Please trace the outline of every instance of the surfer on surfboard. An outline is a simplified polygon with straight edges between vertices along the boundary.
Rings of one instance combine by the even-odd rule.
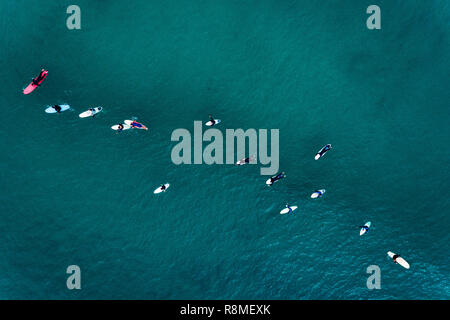
[[[209,121],[206,122],[205,125],[211,127],[216,125],[220,123],[222,121],[219,119],[215,119],[211,116],[213,115],[209,115]]]
[[[288,203],[287,202],[285,207],[289,210],[288,213],[291,213],[292,212],[292,208],[290,207]]]
[[[390,251],[387,252],[388,255],[394,262],[395,263],[401,266],[406,269],[409,269],[410,267],[409,263],[402,257],[400,255]]]
[[[287,203],[285,208],[279,212],[281,213],[279,214],[288,214],[293,212],[299,207],[295,206],[290,206],[289,203]]]
[[[133,129],[134,128],[147,130],[148,128],[142,124],[134,120],[130,123],[130,125]]]
[[[311,198],[318,198],[322,196],[326,191],[325,189],[320,189],[322,190],[316,190],[312,195],[311,193]]]
[[[46,75],[46,71],[45,69],[41,69],[41,71],[38,77],[34,78],[32,81],[33,84],[37,86],[40,86],[40,84],[45,77]]]
[[[216,123],[216,122],[211,115],[209,115],[209,119],[211,124],[210,126],[214,126]]]
[[[86,111],[85,111],[80,114],[79,115],[80,118],[95,117],[95,115],[103,111],[103,109],[100,105],[99,107],[91,108],[90,108]]]
[[[121,123],[114,125],[110,128],[118,132],[122,132],[122,131],[130,129],[132,127],[129,124],[125,123]]]
[[[255,156],[250,156],[252,157],[245,158],[238,161],[237,161],[236,165],[241,165],[248,164],[248,163],[256,161],[256,160]]]
[[[266,181],[266,184],[270,186],[271,185],[275,182],[287,176],[284,174],[286,173],[282,172],[278,174],[274,176],[273,176]]]
[[[392,258],[395,264],[396,262],[396,264],[399,262],[396,261],[398,257],[399,259],[400,255],[396,254],[392,257]]]
[[[166,183],[167,184],[162,184],[161,186],[156,189],[155,189],[153,193],[156,194],[162,193],[166,191],[169,188],[170,184]]]
[[[317,153],[315,157],[315,160],[318,160],[320,158],[327,152],[331,149],[331,144],[328,144],[325,146],[318,152]]]
[[[49,72],[44,69],[41,69],[41,71],[38,77],[34,78],[30,84],[25,88],[24,87],[23,93],[25,94],[29,94],[35,90],[36,88],[40,86],[42,82],[46,77],[48,73]]]
[[[70,109],[70,106],[66,104],[63,104],[59,105],[48,105],[46,109],[45,110],[46,113],[52,113],[50,114],[57,113],[59,114],[65,111]]]

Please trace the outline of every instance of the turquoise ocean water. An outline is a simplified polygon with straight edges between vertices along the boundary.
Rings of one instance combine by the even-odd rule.
[[[364,1],[237,0],[99,1],[0,1],[0,65],[4,79],[0,87],[1,127],[0,299],[449,299],[449,199],[450,3],[444,0]],[[272,128],[280,130],[280,168],[288,177],[268,189],[258,166],[192,165],[177,166],[171,163],[171,132],[178,127],[192,130],[194,120],[206,121],[209,113],[223,121],[218,128]],[[109,126],[134,117],[148,126],[148,131],[113,132]],[[73,264],[81,266],[81,291],[66,289],[66,267]],[[382,30],[366,29],[366,8],[372,4],[380,5]],[[66,8],[73,3],[81,8],[81,30],[66,29]],[[50,71],[42,86],[26,97],[21,91],[43,66]],[[367,290],[367,266],[378,265],[381,270],[381,290]],[[386,258],[388,249],[402,255],[412,266],[407,271]],[[44,113],[45,105],[69,103],[73,110],[57,115]],[[104,112],[95,118],[79,119],[78,114],[92,106],[104,106]],[[300,206],[293,216],[277,214],[286,202]],[[314,162],[314,154],[328,142],[334,147],[324,158]],[[172,183],[167,193],[157,196],[151,192],[164,181]],[[358,226],[372,220],[372,232],[360,238]],[[328,189],[323,198],[314,201],[308,196],[318,188]]]

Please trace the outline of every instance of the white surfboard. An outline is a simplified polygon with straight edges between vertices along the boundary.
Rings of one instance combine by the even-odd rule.
[[[45,110],[46,113],[57,113],[57,112],[54,108],[54,106],[48,106]],[[70,106],[68,105],[59,105],[61,108],[60,112],[66,111],[66,110],[70,109]]]
[[[243,159],[238,161],[237,160],[236,165],[244,165],[248,162],[245,162],[245,159]]]
[[[311,194],[311,198],[317,198],[323,195],[326,191],[325,189],[321,189],[317,191],[315,191],[315,192]]]
[[[97,107],[92,109],[94,109],[94,111],[88,110],[80,114],[79,115],[80,119],[81,118],[91,117],[100,112],[103,110],[102,107]]]
[[[361,236],[366,233],[366,229],[362,228],[360,230],[360,236]],[[371,223],[370,221],[368,222],[363,226],[367,226],[369,228],[371,227]]]
[[[409,263],[401,257],[398,257],[396,260],[397,263],[403,267],[407,269],[411,268],[410,267]],[[387,253],[390,258],[393,258],[395,254],[396,253],[394,253],[390,251],[387,252]]]
[[[154,190],[154,194],[157,194],[163,192],[169,188],[170,184],[167,183],[163,185],[167,188],[164,190],[162,190],[161,187],[158,187],[158,188]]]
[[[127,124],[122,124],[123,126],[122,132],[124,130],[127,130],[131,128],[131,126]],[[111,128],[114,130],[118,131],[119,129],[119,125],[113,125]]]
[[[295,211],[298,207],[296,206],[291,206],[288,208],[284,208],[284,209],[280,211],[280,214],[285,214],[290,212],[290,210],[288,209],[290,208],[292,211],[291,212]]]
[[[248,158],[248,162],[245,161],[247,158],[242,159],[236,162],[236,165],[242,165],[255,163],[256,159],[254,156],[252,156]]]
[[[207,126],[211,126],[219,124],[221,121],[220,119],[214,119],[215,123],[213,125],[212,121],[209,121],[204,124]]]

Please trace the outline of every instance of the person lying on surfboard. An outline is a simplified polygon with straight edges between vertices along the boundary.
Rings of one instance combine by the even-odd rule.
[[[289,210],[288,214],[289,213],[293,211],[292,210],[289,205],[290,204],[286,203],[286,208],[290,209]]]
[[[400,255],[396,254],[392,257],[392,258],[395,263],[397,263],[397,261],[396,261],[398,257],[399,259]]]
[[[211,122],[211,126],[215,126],[213,125],[217,122],[211,117],[213,116],[209,115],[209,118]]]
[[[53,107],[56,111],[58,113],[62,112],[61,111],[61,107],[58,105],[54,105],[54,107]]]
[[[119,132],[123,130],[124,127],[123,124],[119,124],[118,127],[117,131],[119,131]]]
[[[33,84],[37,86],[40,86],[39,82],[43,79],[45,70],[43,69],[41,69],[41,71],[38,77],[34,78],[32,81]]]
[[[328,144],[325,146],[316,154],[315,159],[316,160],[320,159],[323,155],[331,149],[331,144]]]
[[[236,165],[242,165],[247,164],[253,162],[257,161],[256,160],[256,157],[253,155],[247,158],[242,159],[237,162]]]
[[[276,175],[277,176],[272,176],[270,179],[270,184],[272,184],[276,181],[281,179],[285,177],[285,173],[283,172]]]
[[[144,129],[146,130],[149,129],[140,123],[134,120],[132,120],[134,121],[130,123],[130,126],[133,128]]]

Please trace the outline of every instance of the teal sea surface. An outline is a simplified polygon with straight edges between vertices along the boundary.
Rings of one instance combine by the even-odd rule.
[[[331,0],[327,1],[297,0],[157,0],[59,1],[0,0],[0,66],[3,78],[0,88],[1,127],[0,299],[450,299],[450,196],[449,106],[450,100],[450,2],[445,0]],[[222,120],[217,129],[280,129],[280,168],[288,177],[268,188],[258,165],[176,165],[171,162],[172,131],[180,127],[193,131],[194,120],[207,121],[209,113]],[[150,130],[129,130],[118,134],[109,127],[131,117],[148,126]],[[68,30],[66,8],[74,3],[81,8],[81,30]],[[68,265],[81,267],[81,290],[69,290],[66,285]],[[381,7],[381,31],[366,28],[368,5]],[[377,264],[381,271],[381,290],[367,289],[368,266]],[[28,96],[21,92],[43,67],[50,71],[43,84]],[[411,265],[409,271],[393,263],[386,251],[401,254]],[[77,115],[95,105],[105,108],[96,118],[80,119]],[[70,104],[72,110],[57,114],[45,114],[46,105]],[[328,142],[334,147],[324,158],[314,162],[314,154]],[[165,181],[172,184],[166,193],[154,196],[153,190]],[[292,215],[279,215],[286,202],[299,207]],[[361,238],[358,225],[372,221],[372,230]],[[310,199],[311,192],[319,188],[328,190],[321,199]]]

